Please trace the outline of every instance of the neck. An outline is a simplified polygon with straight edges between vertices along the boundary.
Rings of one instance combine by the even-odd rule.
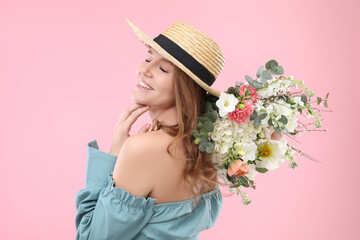
[[[173,105],[173,106],[166,108],[160,108],[155,106],[151,106],[151,107],[149,110],[149,114],[152,119],[152,121],[156,119],[160,122],[165,125],[173,125],[178,124],[177,114],[176,105]]]

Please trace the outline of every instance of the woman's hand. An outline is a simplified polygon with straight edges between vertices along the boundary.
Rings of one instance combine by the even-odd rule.
[[[140,116],[147,111],[151,107],[142,104],[134,103],[126,108],[121,112],[120,117],[116,125],[111,148],[109,153],[113,155],[118,156],[120,152],[122,146],[125,141],[130,135],[129,133],[132,125],[137,119]],[[146,124],[139,130],[138,134],[147,132],[150,128],[152,124]]]

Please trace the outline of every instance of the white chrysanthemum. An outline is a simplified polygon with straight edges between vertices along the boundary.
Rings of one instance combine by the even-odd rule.
[[[256,165],[261,168],[265,168],[269,170],[273,170],[279,167],[282,162],[284,162],[285,158],[286,158],[285,154],[287,149],[286,140],[283,139],[278,141],[276,140],[268,140],[260,139],[260,140],[256,142],[259,152],[264,155],[258,158],[262,161],[256,160]]]
[[[255,127],[253,121],[250,121],[244,124],[234,124],[234,139],[238,142],[246,143],[254,141],[257,137],[257,132],[258,134],[261,130],[261,126]]]
[[[251,142],[247,143],[242,143],[238,144],[241,145],[235,149],[243,151],[243,155],[244,154],[241,158],[242,158],[244,163],[245,163],[250,160],[251,161],[253,161],[256,157],[257,150],[257,146],[254,142]]]
[[[233,142],[233,122],[227,118],[217,118],[214,124],[214,131],[210,133],[210,137],[214,140],[214,150],[211,157],[214,163],[218,164],[220,165],[224,163],[227,158],[227,154]]]
[[[254,177],[259,173],[255,170],[256,166],[253,164],[248,164],[249,169],[249,173],[244,176],[246,176],[251,180],[253,180],[254,182]]]
[[[224,117],[229,113],[234,111],[236,106],[238,103],[238,99],[232,94],[228,94],[224,92],[221,92],[219,98],[216,102],[216,105],[219,109],[219,115],[222,117]]]

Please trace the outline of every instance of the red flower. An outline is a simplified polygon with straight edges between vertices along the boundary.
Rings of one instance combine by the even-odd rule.
[[[257,101],[258,100],[260,99],[254,87],[253,87],[249,85],[241,85],[239,89],[239,95],[243,95],[245,99],[245,92],[247,88],[248,90],[248,91],[252,93],[251,95],[247,95],[246,97],[251,97],[251,99],[249,100],[243,100],[246,101],[244,102],[249,101],[255,104]]]
[[[245,101],[245,108],[241,109],[237,107],[235,107],[235,110],[227,115],[228,116],[230,120],[234,121],[240,124],[243,124],[248,122],[252,113],[254,109],[254,106],[249,101]]]

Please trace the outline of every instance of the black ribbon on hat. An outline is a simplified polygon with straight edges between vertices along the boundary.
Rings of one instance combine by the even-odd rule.
[[[209,86],[210,86],[214,83],[215,79],[214,75],[205,67],[173,41],[165,36],[161,34],[160,35],[153,39],[156,43],[157,43],[165,50],[186,67],[204,82]]]

